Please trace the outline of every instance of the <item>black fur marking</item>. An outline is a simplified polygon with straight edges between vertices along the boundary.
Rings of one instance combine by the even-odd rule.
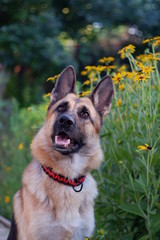
[[[14,213],[12,216],[11,226],[9,235],[7,239],[8,240],[17,240],[18,239],[17,234],[17,225],[14,218]]]
[[[56,109],[55,111],[61,112],[59,113],[66,112],[69,108],[69,102],[62,102]]]

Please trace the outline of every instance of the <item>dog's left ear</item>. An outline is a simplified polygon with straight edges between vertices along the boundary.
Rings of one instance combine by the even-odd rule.
[[[63,98],[68,94],[71,93],[75,93],[75,89],[76,77],[75,71],[73,66],[67,66],[62,72],[57,80],[54,88],[51,93],[50,100],[50,102],[54,103],[59,100]]]
[[[91,99],[97,111],[102,119],[103,119],[106,114],[109,113],[113,96],[114,92],[112,78],[109,76],[105,76],[97,85],[93,91],[91,95]]]

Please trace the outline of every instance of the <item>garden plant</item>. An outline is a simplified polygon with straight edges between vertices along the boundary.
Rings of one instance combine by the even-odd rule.
[[[99,188],[99,196],[96,203],[96,229],[95,234],[92,239],[97,240],[101,239],[110,240],[158,240],[160,236],[160,129],[160,75],[158,70],[160,58],[160,54],[158,50],[160,43],[160,36],[142,41],[142,43],[146,48],[143,54],[136,56],[136,49],[134,45],[129,45],[120,50],[118,53],[121,59],[121,64],[116,64],[117,60],[112,57],[104,57],[100,59],[97,66],[87,66],[81,73],[86,80],[76,86],[80,97],[87,95],[91,92],[96,83],[106,74],[111,75],[114,83],[115,92],[112,107],[110,112],[106,118],[101,133],[101,138],[104,154],[104,160],[102,165],[98,172],[93,173],[98,182]],[[0,197],[0,213],[10,219],[12,211],[12,199],[14,194],[21,184],[21,175],[24,168],[31,159],[30,152],[30,147],[32,147],[32,139],[44,121],[50,94],[46,94],[43,98],[43,102],[39,105],[33,106],[20,110],[15,99],[12,103],[14,111],[11,116],[10,125],[10,136],[1,136],[1,140],[3,147],[3,151],[0,155],[0,166],[2,166],[2,177],[1,182],[3,186]],[[57,76],[48,79],[47,81],[55,81]]]

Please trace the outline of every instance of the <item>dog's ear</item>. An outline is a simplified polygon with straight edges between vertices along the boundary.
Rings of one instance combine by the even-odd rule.
[[[95,108],[99,114],[103,121],[104,116],[108,113],[109,113],[113,96],[114,92],[112,78],[109,76],[105,76],[97,85],[93,91],[91,95],[91,99]]]
[[[55,102],[63,98],[68,94],[71,93],[75,93],[75,89],[76,77],[75,71],[73,67],[74,66],[67,66],[62,72],[57,80],[54,88],[51,93],[50,98],[50,102],[54,103]]]

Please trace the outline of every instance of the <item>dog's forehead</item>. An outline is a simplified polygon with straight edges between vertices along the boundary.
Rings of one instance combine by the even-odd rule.
[[[62,100],[65,101],[69,102],[69,104],[71,108],[74,107],[74,108],[76,107],[85,106],[90,109],[94,109],[92,102],[88,97],[79,98],[74,94],[69,94]]]

